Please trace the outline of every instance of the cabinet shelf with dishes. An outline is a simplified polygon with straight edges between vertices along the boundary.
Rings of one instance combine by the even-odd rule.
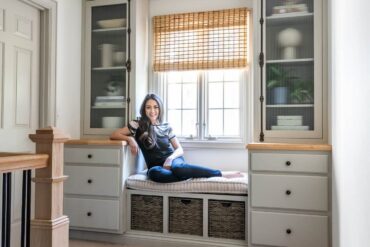
[[[110,133],[115,129],[123,126],[127,120],[127,99],[129,98],[128,89],[130,76],[126,64],[130,59],[128,50],[129,48],[129,36],[127,31],[130,27],[129,18],[129,2],[125,0],[114,0],[106,1],[96,0],[86,2],[86,31],[85,36],[86,40],[85,63],[85,106],[83,130],[83,134],[101,134]]]
[[[260,25],[261,44],[260,65],[257,78],[261,81],[261,87],[256,98],[263,99],[257,111],[261,117],[255,122],[259,129],[255,131],[256,140],[274,142],[296,142],[302,139],[320,142],[324,139],[323,126],[323,113],[324,105],[323,92],[324,88],[323,73],[323,39],[322,34],[324,2],[317,0],[285,0],[281,1],[269,0],[260,0],[261,17],[257,17],[265,20]]]

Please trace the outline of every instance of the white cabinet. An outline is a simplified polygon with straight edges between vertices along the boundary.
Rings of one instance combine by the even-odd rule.
[[[127,157],[126,153],[125,142],[117,141],[98,141],[95,144],[94,141],[73,140],[66,143],[64,156],[65,164],[65,174],[69,177],[65,183],[64,192],[65,196],[64,203],[65,213],[70,217],[70,228],[79,230],[109,232],[114,233],[120,233],[124,232],[125,213],[124,179],[127,175],[124,174],[124,167],[127,163]]]
[[[300,247],[326,247],[331,246],[330,235],[331,216],[330,185],[330,167],[331,147],[326,145],[272,144],[258,144],[248,144],[249,156],[249,206],[249,246],[277,246]]]
[[[124,126],[131,118],[136,116],[135,111],[135,97],[141,97],[147,90],[147,56],[143,56],[139,51],[147,51],[148,43],[148,25],[147,10],[148,0],[93,0],[84,2],[85,8],[84,61],[84,89],[82,95],[84,101],[82,131],[83,136],[102,135],[108,136],[113,130]]]
[[[257,6],[255,20],[256,42],[255,49],[257,50],[255,59],[258,63],[255,80],[257,87],[255,98],[261,100],[256,105],[256,122],[255,140],[263,142],[298,142],[303,139],[311,142],[322,143],[327,139],[326,128],[327,83],[326,74],[325,36],[324,31],[326,1],[315,0],[289,1],[259,0]]]

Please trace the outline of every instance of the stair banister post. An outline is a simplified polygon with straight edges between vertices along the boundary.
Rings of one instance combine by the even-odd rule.
[[[35,184],[35,210],[34,219],[31,220],[31,229],[30,236],[31,238],[30,247],[69,247],[69,218],[63,214],[63,183],[66,178],[63,173],[63,169],[64,163],[63,159],[64,153],[64,143],[70,138],[58,129],[53,127],[43,128],[36,130],[36,134],[29,135],[30,139],[36,143],[36,154],[49,154],[48,165],[46,168],[36,169],[35,176],[32,180]]]

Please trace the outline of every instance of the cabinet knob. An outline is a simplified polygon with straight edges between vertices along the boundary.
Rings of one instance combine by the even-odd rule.
[[[87,216],[91,216],[93,214],[91,212],[87,212]]]
[[[290,166],[291,164],[291,162],[290,161],[286,161],[285,165],[286,163],[286,166]]]
[[[289,234],[291,234],[292,230],[291,232],[291,229],[286,229],[286,233]]]
[[[91,179],[89,179],[88,178],[87,183],[91,184],[93,180]]]
[[[88,154],[87,156],[90,160],[93,156],[92,154]]]
[[[285,194],[286,192],[286,195],[290,195],[291,194],[291,190],[286,190]]]

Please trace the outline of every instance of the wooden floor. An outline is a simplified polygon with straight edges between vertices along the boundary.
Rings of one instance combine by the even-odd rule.
[[[69,247],[141,247],[139,246],[127,245],[111,244],[96,242],[85,241],[77,240],[70,240],[70,244]]]

